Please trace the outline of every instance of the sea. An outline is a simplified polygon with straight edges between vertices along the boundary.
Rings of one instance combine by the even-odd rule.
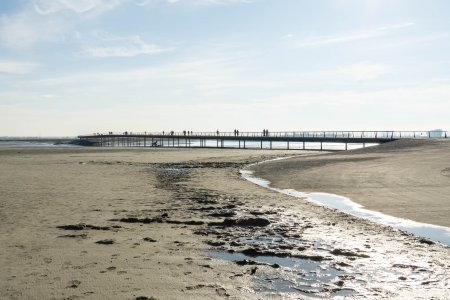
[[[41,138],[31,137],[27,138],[21,137],[0,137],[0,148],[59,148],[64,147],[62,148],[80,147],[76,145],[68,144],[67,143],[76,138],[70,137],[57,137]]]

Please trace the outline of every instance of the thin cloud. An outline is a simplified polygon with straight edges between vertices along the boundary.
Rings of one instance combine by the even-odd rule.
[[[43,42],[52,42],[64,40],[71,32],[75,28],[82,22],[86,21],[85,17],[95,17],[101,14],[115,9],[121,6],[129,5],[142,6],[162,5],[166,4],[171,5],[187,5],[193,6],[201,4],[218,5],[245,3],[254,2],[249,0],[142,0],[30,0],[31,5],[27,6],[23,6],[21,10],[14,14],[0,14],[0,47],[4,47],[16,50],[33,48],[34,46]],[[146,45],[144,53],[153,53],[163,51],[158,47],[149,47],[153,45]],[[99,56],[108,56],[109,51],[101,51],[101,49],[92,49],[94,53],[98,53]],[[111,49],[111,53],[117,56],[126,54],[118,49]],[[63,12],[71,12],[77,15],[69,18]]]
[[[63,11],[71,11],[79,14],[92,13],[96,14],[111,10],[122,4],[131,3],[140,6],[164,4],[179,4],[196,5],[200,4],[213,5],[223,5],[245,3],[250,3],[255,0],[175,0],[33,0],[33,4],[36,12],[42,15],[48,15]]]
[[[88,93],[94,98],[100,89],[102,97],[107,89],[111,99],[133,95],[136,99],[161,97],[178,103],[188,101],[197,102],[206,97],[210,100],[215,99],[214,101],[232,95],[238,91],[243,91],[239,96],[233,96],[233,101],[237,101],[246,95],[257,90],[259,94],[262,90],[273,89],[276,82],[255,76],[248,76],[248,67],[245,61],[233,56],[207,57],[208,53],[195,58],[170,63],[164,65],[112,70],[100,72],[88,72],[72,73],[56,77],[45,78],[29,81],[27,83],[46,92],[51,88],[57,86],[60,91],[53,91],[61,97],[67,96],[67,91],[74,91],[78,94]]]
[[[448,98],[450,95],[450,83],[437,83],[428,85],[402,86],[394,88],[383,88],[378,90],[370,91],[338,90],[289,93],[267,98],[260,101],[259,104],[265,106],[269,109],[279,107],[288,107],[291,109],[294,107],[301,107],[319,105],[326,107],[340,107],[346,109],[356,106],[364,107],[368,108],[373,105],[381,107],[395,107],[400,109],[417,107],[429,110],[433,105],[441,109],[450,108],[450,104]]]
[[[28,12],[22,12],[12,15],[6,15],[0,16],[0,46],[2,46],[13,49],[25,49],[33,47],[36,44],[40,42],[46,42],[53,41],[61,37],[62,31],[62,25],[58,20],[47,18]]]
[[[0,73],[19,75],[22,74],[27,74],[33,72],[39,65],[35,63],[17,61],[13,60],[0,60]]]
[[[95,86],[114,84],[116,86],[123,84],[128,84],[156,82],[158,80],[161,82],[165,81],[170,85],[176,85],[176,83],[186,83],[185,87],[189,89],[210,84],[238,84],[242,83],[242,78],[238,75],[243,73],[245,69],[239,61],[235,61],[224,58],[202,58],[185,61],[171,63],[167,65],[156,67],[145,67],[105,72],[84,72],[51,78],[42,78],[32,81],[36,86],[77,86],[75,85],[85,86],[89,83],[94,83]]]
[[[45,15],[52,14],[57,12],[66,10],[74,12],[80,14],[95,11],[100,12],[110,10],[114,8],[122,2],[119,0],[33,0],[33,4],[35,9],[38,14]]]
[[[157,45],[146,43],[139,35],[126,37],[114,36],[104,32],[96,32],[94,34],[97,39],[96,43],[99,45],[84,48],[84,53],[89,56],[102,58],[111,57],[131,57],[141,55],[149,55],[172,51],[174,48],[165,48]]]
[[[329,36],[322,36],[302,41],[297,44],[297,47],[301,48],[310,47],[314,47],[323,46],[342,43],[347,43],[362,40],[374,38],[382,36],[387,34],[394,30],[410,27],[415,24],[411,22],[401,24],[381,27],[376,29],[364,32],[359,32],[348,34],[344,34]]]

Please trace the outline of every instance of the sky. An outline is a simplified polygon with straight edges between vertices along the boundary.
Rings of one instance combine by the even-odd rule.
[[[140,0],[1,0],[0,5],[0,136],[72,136],[97,132],[140,132],[182,130],[205,131],[260,131],[266,128],[271,131],[334,130],[415,130],[450,129],[450,0]]]

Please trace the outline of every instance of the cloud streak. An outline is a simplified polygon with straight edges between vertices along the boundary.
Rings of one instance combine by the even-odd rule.
[[[386,35],[393,31],[404,28],[410,27],[414,25],[414,23],[410,22],[396,25],[380,27],[376,29],[363,32],[357,32],[348,34],[343,34],[328,36],[322,36],[314,38],[301,41],[297,43],[297,47],[301,48],[326,46],[335,44],[346,43],[375,38]]]
[[[416,108],[431,112],[436,109],[442,110],[446,110],[450,108],[450,104],[447,99],[450,95],[450,83],[436,83],[427,85],[404,86],[393,88],[384,88],[379,90],[371,91],[339,90],[289,93],[267,98],[260,101],[259,105],[267,107],[267,109],[275,109],[278,107],[286,107],[290,109],[305,107],[312,107],[318,105],[332,109],[339,109],[346,110],[361,107],[371,108],[376,107],[386,109],[394,108],[399,110],[414,109]]]
[[[172,51],[174,48],[165,48],[152,44],[147,43],[138,35],[126,37],[115,36],[104,32],[95,32],[94,35],[97,39],[96,46],[85,47],[83,52],[88,56],[101,58],[114,57],[131,57],[141,55],[149,55],[162,53]]]

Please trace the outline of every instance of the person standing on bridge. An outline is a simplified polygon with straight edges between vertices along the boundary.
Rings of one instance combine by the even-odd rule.
[[[217,136],[219,136],[219,130],[217,130],[216,134],[217,132]]]

